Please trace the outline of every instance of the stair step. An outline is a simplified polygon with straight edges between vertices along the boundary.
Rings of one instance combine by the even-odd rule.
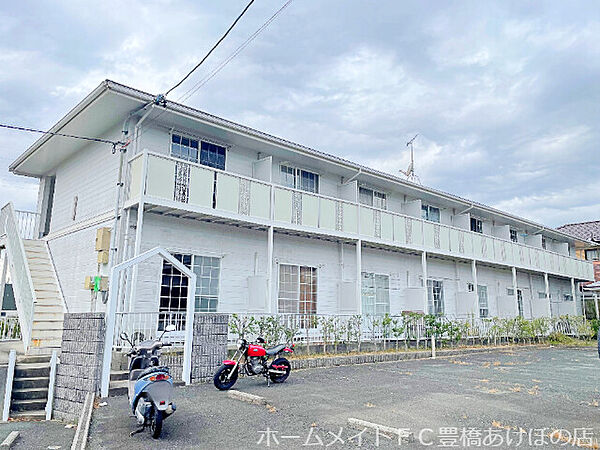
[[[64,313],[62,306],[56,305],[47,305],[43,304],[39,305],[36,302],[36,306],[34,308],[34,314],[35,312],[46,313]]]
[[[15,419],[38,420],[45,420],[46,414],[44,410],[21,411],[12,413],[10,415],[11,418]]]
[[[62,334],[60,337],[46,338],[40,338],[32,337],[32,341],[29,353],[33,353],[32,350],[34,348],[42,348],[46,350],[49,355],[52,349],[56,349],[60,350],[61,345],[62,341]]]
[[[56,340],[60,341],[62,338],[62,333],[63,335],[62,329],[37,329],[33,328],[31,335],[32,340],[41,341],[56,341]],[[37,345],[37,342],[35,347],[45,346],[49,345],[43,344]]]
[[[62,333],[62,326],[64,322],[62,318],[57,318],[53,320],[43,319],[40,320],[36,319],[34,314],[33,327],[33,331],[58,331]]]
[[[126,395],[128,390],[128,381],[126,380],[123,380],[119,381],[111,381],[109,387],[109,396],[111,397],[123,395]]]
[[[16,365],[27,364],[40,364],[44,363],[49,365],[50,361],[50,357],[46,355],[22,355],[17,357]]]
[[[41,388],[48,388],[49,383],[49,379],[46,375],[46,377],[40,377],[25,378],[13,379],[13,389],[20,389]]]
[[[15,400],[38,399],[43,399],[47,400],[48,396],[48,387],[44,388],[31,388],[17,389],[13,389],[12,394],[12,398]]]
[[[17,400],[13,399],[11,403],[11,411],[28,411],[44,409],[47,403],[47,399],[37,399]]]
[[[15,379],[22,379],[40,377],[48,377],[50,370],[48,364],[20,364],[15,366],[15,374],[14,372]]]
[[[110,375],[110,379],[111,383],[114,381],[120,381],[127,380],[128,378],[128,371],[111,371]]]

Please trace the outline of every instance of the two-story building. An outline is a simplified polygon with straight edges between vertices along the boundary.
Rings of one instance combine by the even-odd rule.
[[[176,255],[198,275],[194,307],[199,311],[318,314],[398,314],[404,311],[421,311],[453,317],[531,317],[579,314],[575,283],[594,279],[591,263],[575,258],[575,247],[586,243],[566,233],[463,198],[402,179],[173,102],[154,102],[153,95],[105,80],[50,130],[54,132],[96,137],[112,141],[129,140],[126,151],[113,153],[111,145],[45,134],[9,166],[14,174],[38,178],[40,186],[34,238],[42,247],[47,245],[48,279],[54,272],[60,300],[70,312],[104,310],[105,293],[85,285],[86,277],[108,274],[109,266],[160,245]],[[145,262],[129,275],[109,282],[123,287],[118,311],[179,312],[185,310],[187,280],[169,264],[158,259]],[[110,254],[96,242],[99,228],[112,228]],[[26,242],[24,253],[13,258],[13,272],[26,265],[32,244]],[[14,232],[4,234],[4,242],[11,238],[16,249],[17,240]],[[27,283],[14,291],[23,297]]]

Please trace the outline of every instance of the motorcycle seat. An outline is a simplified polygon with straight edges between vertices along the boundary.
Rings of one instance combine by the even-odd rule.
[[[150,374],[157,372],[169,373],[169,368],[166,366],[151,366],[142,371],[140,375],[139,374],[138,379]]]
[[[270,356],[273,355],[274,355],[282,351],[286,346],[285,344],[280,344],[276,346],[268,349],[266,349],[266,354]]]

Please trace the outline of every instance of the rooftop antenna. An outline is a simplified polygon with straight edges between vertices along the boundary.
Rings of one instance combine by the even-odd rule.
[[[414,155],[413,143],[419,134],[416,134],[412,139],[407,142],[406,146],[410,148],[410,163],[406,171],[400,169],[399,172],[403,174],[406,178],[408,180],[416,183],[421,184],[420,178],[415,174]]]

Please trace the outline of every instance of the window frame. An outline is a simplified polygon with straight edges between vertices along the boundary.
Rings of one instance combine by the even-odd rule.
[[[390,313],[391,309],[390,286],[390,274],[373,272],[365,271],[361,271],[361,314],[369,314],[364,311],[364,298],[363,293],[365,288],[363,284],[365,274],[372,276],[374,293],[374,299],[373,306],[374,314],[371,316],[383,316]],[[377,314],[377,306],[383,304],[383,303],[378,302],[377,289],[377,283],[376,281],[377,277],[385,277],[387,280],[387,305],[386,310],[381,314]]]
[[[510,233],[510,241],[516,243],[518,243],[518,231],[514,229],[510,228],[509,235]],[[514,239],[513,237],[514,235]]]
[[[279,184],[284,187],[287,188],[315,194],[320,194],[321,182],[321,174],[311,169],[301,167],[286,163],[280,162],[279,165]],[[305,172],[311,174],[315,176],[316,191],[306,190],[301,187],[301,172]],[[283,167],[294,170],[294,185],[293,187],[283,183],[282,170]]]
[[[479,218],[475,217],[471,217],[470,220],[470,231],[473,232],[480,234],[483,234],[483,220]],[[474,224],[475,222],[475,226],[474,228]]]
[[[585,260],[588,261],[600,261],[600,248],[596,248],[598,249],[585,249],[584,252]],[[588,256],[588,252],[589,252],[593,255],[591,258]]]
[[[171,130],[169,134],[170,141],[169,142],[169,156],[176,159],[187,162],[200,165],[211,169],[227,171],[228,155],[231,145],[216,141],[209,138],[175,130]],[[183,158],[180,156],[174,155],[172,150],[173,142],[173,136],[177,136],[188,139],[193,140],[198,142],[198,156],[197,161]],[[202,163],[201,160],[202,143],[210,144],[224,148],[224,163],[223,168],[215,167]]]
[[[441,223],[441,208],[437,207],[427,204],[421,204],[421,219],[429,221],[435,223]],[[437,221],[431,219],[431,214],[432,210],[437,210],[438,217]],[[424,214],[425,212],[425,216],[424,218]]]
[[[278,264],[277,283],[277,314],[293,314],[309,316],[313,316],[318,314],[319,272],[319,267],[304,264],[284,263]],[[282,267],[291,267],[295,268],[297,286],[296,292],[296,312],[282,311],[280,309],[281,291],[281,283]],[[314,301],[309,303],[314,303],[314,312],[300,312],[300,304],[302,303],[301,296],[301,269],[304,268],[311,269],[316,279],[314,285]],[[290,300],[290,298],[285,298],[284,300]],[[304,303],[308,303],[305,300]]]
[[[444,285],[443,280],[429,278],[426,280],[426,284],[428,303],[428,309],[427,313],[434,316],[443,317],[445,314],[445,302]],[[439,283],[441,287],[440,291],[441,293],[441,311],[436,311],[435,300],[435,292],[433,291],[435,283]],[[431,291],[430,288],[430,281],[431,283]],[[431,292],[431,298],[429,297]]]
[[[481,285],[477,284],[477,293],[479,313],[479,318],[485,318],[489,317],[489,294],[487,285]],[[482,306],[481,296],[481,292],[485,292],[485,306]],[[485,310],[485,315],[481,312]]]
[[[367,185],[358,185],[358,203],[375,209],[388,210],[388,200],[389,198],[387,193],[383,191],[373,188]],[[361,201],[361,195],[360,197],[361,190],[366,191],[370,191],[371,204],[365,203]],[[383,200],[383,207],[375,206],[375,199],[377,196]]]

